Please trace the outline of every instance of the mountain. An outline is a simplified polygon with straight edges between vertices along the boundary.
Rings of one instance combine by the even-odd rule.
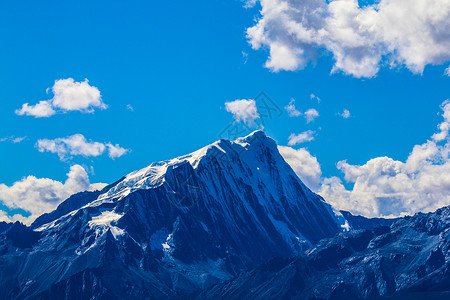
[[[340,213],[343,215],[347,222],[350,228],[354,230],[363,229],[372,229],[383,226],[390,226],[398,220],[400,219],[398,218],[391,218],[387,219],[383,218],[368,218],[361,216],[351,214],[350,212],[341,210]]]
[[[196,299],[359,299],[363,298],[378,299],[448,299],[450,295],[450,207],[445,207],[433,213],[424,214],[420,213],[414,216],[398,219],[391,225],[340,233],[332,238],[323,240],[303,254],[293,258],[284,259],[278,258],[262,264],[249,271],[242,273],[231,280],[215,285],[200,294]]]
[[[322,239],[331,237],[344,230],[345,218],[305,186],[279,153],[275,142],[261,131],[257,131],[235,141],[221,140],[190,154],[166,161],[153,163],[147,167],[129,174],[100,192],[85,192],[73,196],[63,203],[53,212],[38,218],[31,228],[20,228],[31,236],[28,244],[19,246],[6,237],[5,231],[0,236],[0,298],[11,299],[36,298],[40,299],[81,298],[111,299],[136,298],[170,298],[185,295],[208,287],[277,257],[286,258],[298,255]]]

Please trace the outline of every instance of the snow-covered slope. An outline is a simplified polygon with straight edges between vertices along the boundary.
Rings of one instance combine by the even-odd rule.
[[[54,212],[41,218],[33,226],[39,234],[39,241],[27,248],[17,249],[5,239],[0,260],[0,297],[17,298],[36,297],[59,298],[66,294],[75,297],[161,298],[192,292],[233,276],[244,270],[275,257],[288,257],[298,254],[324,237],[330,237],[341,231],[345,221],[343,217],[304,185],[280,155],[275,142],[261,131],[257,131],[235,141],[221,140],[188,155],[157,163],[129,174],[97,195],[92,193],[73,197]],[[2,279],[10,284],[3,287]]]

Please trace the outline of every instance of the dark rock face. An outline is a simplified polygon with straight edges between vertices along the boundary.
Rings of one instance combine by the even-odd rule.
[[[12,246],[22,249],[31,248],[35,245],[40,238],[41,234],[30,229],[24,225],[18,222],[16,222],[9,228],[3,233],[6,239],[6,241],[10,241]]]
[[[449,295],[444,293],[450,289],[450,241],[449,237],[450,221],[450,206],[433,213],[421,214],[398,220],[389,227],[384,226],[368,230],[361,230],[342,233],[333,238],[320,241],[316,246],[308,250],[302,255],[290,260],[276,262],[277,268],[265,268],[259,267],[243,273],[231,280],[216,285],[199,294],[197,299],[273,299],[276,295],[276,299],[359,299],[364,298],[377,299],[389,295],[389,299],[446,299]]]
[[[6,236],[5,243],[0,245],[0,296],[13,299],[34,298],[46,299],[75,298],[121,299],[172,298],[196,292],[277,257],[283,258],[264,267],[269,270],[278,270],[288,258],[299,254],[323,238],[330,237],[341,231],[344,218],[304,185],[278,152],[275,142],[259,131],[234,142],[222,140],[189,155],[164,162],[155,163],[144,169],[132,173],[100,192],[86,192],[72,196],[52,213],[42,216],[29,228],[15,228],[22,231],[12,236],[25,236],[24,240],[12,240]],[[330,252],[317,253],[317,259],[328,269]],[[298,280],[309,281],[302,275],[295,275],[291,281],[293,294]],[[367,243],[363,236],[361,241],[350,241],[358,248],[359,243]],[[339,257],[346,257],[350,254],[344,248]]]
[[[0,222],[0,234],[4,232],[10,228],[14,225],[14,223]]]

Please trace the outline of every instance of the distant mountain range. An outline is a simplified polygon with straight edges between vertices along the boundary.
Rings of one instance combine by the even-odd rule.
[[[0,223],[0,299],[156,299],[179,298],[218,299],[355,299],[402,293],[439,293],[448,289],[448,241],[449,207],[432,213],[392,220],[368,219],[337,211],[305,186],[279,153],[276,143],[261,131],[235,141],[221,140],[188,155],[157,163],[129,174],[100,191],[79,193],[62,202],[54,212],[40,216],[29,228],[21,224]]]
[[[389,226],[383,226],[340,233],[333,238],[325,239],[301,255],[287,259],[277,258],[241,274],[231,280],[216,285],[202,292],[196,299],[358,299],[367,298],[376,299],[389,295],[388,299],[450,299],[450,262],[449,258],[450,240],[450,207],[445,207],[433,213],[421,214],[396,220]]]

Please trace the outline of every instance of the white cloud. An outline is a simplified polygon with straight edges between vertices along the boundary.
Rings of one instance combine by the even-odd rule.
[[[90,184],[89,189],[89,191],[100,191],[108,185],[109,184],[103,183],[92,183],[94,184]]]
[[[297,117],[301,115],[301,112],[296,109],[295,104],[295,100],[293,99],[292,98],[288,105],[284,107],[290,117]]]
[[[49,152],[57,154],[61,160],[67,160],[76,155],[80,155],[86,157],[96,157],[102,155],[107,150],[111,158],[116,158],[125,154],[128,150],[121,147],[117,144],[113,146],[110,142],[106,144],[93,141],[89,141],[81,134],[76,134],[64,138],[48,139],[41,139],[37,141],[36,148],[41,152]]]
[[[247,8],[251,8],[255,6],[257,1],[258,0],[246,0],[242,1],[244,2],[244,7]]]
[[[288,164],[290,165],[297,175],[307,187],[316,192],[319,188],[319,184],[321,180],[321,169],[316,157],[312,156],[307,150],[303,148],[296,150],[290,147],[282,146],[278,146],[280,153]]]
[[[406,161],[400,161],[387,157],[376,157],[361,165],[353,165],[344,160],[337,163],[337,167],[344,175],[344,179],[349,185],[345,186],[341,179],[337,177],[325,178],[321,176],[320,165],[315,157],[310,154],[306,149],[295,150],[289,147],[279,146],[280,152],[306,185],[324,197],[326,201],[338,209],[370,217],[393,217],[405,215],[411,215],[420,211],[425,212],[433,211],[441,207],[450,205],[450,101],[446,100],[441,105],[443,120],[438,126],[438,132],[423,144],[414,146]],[[288,145],[295,145],[294,140]],[[297,138],[296,134],[290,137]]]
[[[371,5],[360,6],[357,0],[307,0],[303,1],[289,0],[259,0],[261,7],[260,16],[255,25],[247,29],[247,36],[253,49],[269,48],[269,56],[265,66],[273,71],[302,69],[311,61],[316,59],[322,49],[326,49],[334,58],[333,72],[341,72],[358,77],[373,77],[378,73],[380,66],[386,62],[390,67],[404,66],[414,73],[422,73],[426,65],[442,64],[450,60],[450,2],[446,0],[380,0]]]
[[[242,55],[244,60],[243,63],[244,64],[246,64],[248,61],[248,53],[244,51],[242,51]]]
[[[20,137],[11,136],[9,137],[0,138],[0,142],[8,142],[16,144],[16,143],[20,143],[26,139],[28,138],[26,136]]]
[[[339,114],[340,116],[346,119],[350,117],[351,115],[349,111],[350,110],[345,109],[344,110],[343,112]]]
[[[314,131],[309,130],[296,135],[297,134],[292,133],[288,138],[288,144],[289,146],[293,146],[302,143],[312,141],[314,138]]]
[[[36,118],[49,117],[53,115],[57,113],[56,112],[53,108],[51,104],[51,101],[40,101],[38,104],[34,105],[30,105],[27,103],[23,104],[21,109],[16,110],[15,113],[18,115],[34,116]]]
[[[58,204],[75,193],[101,187],[106,185],[100,183],[91,185],[87,173],[83,167],[79,165],[73,165],[70,169],[65,183],[46,178],[37,178],[34,176],[28,176],[10,186],[4,184],[0,184],[0,200],[3,204],[12,209],[21,209],[31,213],[30,217],[24,217],[20,215],[9,216],[4,212],[0,212],[0,220],[7,221],[14,221],[18,220],[27,224],[29,224],[42,214],[54,210]]]
[[[316,100],[319,104],[321,100],[321,99],[314,94],[312,92],[310,95],[311,100]]]
[[[311,108],[312,109],[308,109],[304,114],[307,121],[307,123],[309,123],[313,121],[314,121],[315,118],[319,116],[319,112],[315,109]]]
[[[354,186],[348,191],[338,177],[324,179],[319,193],[331,204],[339,209],[350,210],[351,212],[371,217],[384,216],[397,216],[407,214],[413,214],[419,211],[428,212],[450,204],[450,145],[448,137],[448,131],[450,119],[450,101],[444,101],[442,107],[444,120],[439,126],[439,132],[435,134],[424,144],[414,146],[406,161],[398,161],[388,157],[380,157],[374,158],[362,165],[352,165],[345,161],[338,162],[337,166],[344,174],[344,179]]]
[[[33,116],[37,118],[45,117],[49,117],[57,113],[63,113],[71,111],[79,111],[85,113],[93,113],[95,108],[104,109],[108,107],[103,103],[99,89],[98,88],[90,85],[87,79],[82,82],[76,82],[72,78],[56,80],[52,88],[52,90],[54,97],[49,100],[41,101],[35,105],[23,104],[21,109],[16,110],[15,113],[19,115]]]
[[[110,143],[106,144],[106,145],[108,149],[108,153],[109,157],[113,159],[116,158],[120,157],[129,151],[130,150],[120,147],[118,144],[114,145]]]
[[[443,115],[444,121],[438,125],[438,127],[440,131],[439,132],[434,134],[432,137],[433,140],[438,142],[443,140],[447,138],[449,132],[450,126],[450,101],[446,100],[441,104],[441,108],[443,112]]]
[[[450,66],[446,68],[444,72],[444,76],[445,75],[450,77]]]
[[[259,116],[256,105],[255,100],[248,100],[244,99],[240,100],[239,99],[234,101],[228,102],[225,103],[225,107],[227,111],[233,114],[236,121],[240,122],[244,122],[246,125],[250,126],[255,124],[255,120],[260,117]]]
[[[131,104],[127,104],[126,107],[128,110],[133,111],[134,111],[134,109],[132,105]]]
[[[19,143],[20,143],[26,139],[27,137],[25,136],[23,137],[14,137],[12,140],[12,141],[14,144]]]

